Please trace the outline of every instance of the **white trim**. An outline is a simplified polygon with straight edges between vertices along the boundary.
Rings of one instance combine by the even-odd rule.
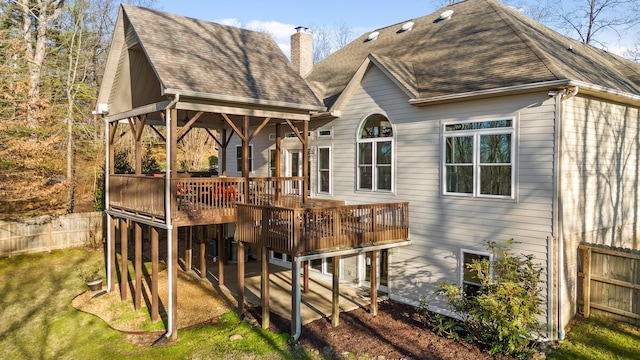
[[[396,145],[396,127],[385,112],[377,111],[369,114],[364,117],[357,128],[356,136],[355,163],[355,192],[361,192],[394,193],[395,189]],[[391,163],[389,166],[391,170],[390,179],[390,189],[378,189],[377,172],[378,167],[376,158],[377,154],[377,143],[390,142],[391,144],[391,154],[390,158]],[[360,134],[368,119],[376,115],[383,116],[389,121],[392,131],[392,136],[388,137],[381,137],[361,139]],[[360,145],[364,143],[371,143],[371,179],[372,183],[371,188],[360,188],[360,166],[359,161]]]
[[[328,129],[319,129],[316,131],[317,135],[317,139],[332,139],[333,137],[333,127],[332,127]],[[321,133],[324,132],[324,134]]]
[[[518,116],[508,116],[482,119],[472,119],[461,121],[445,121],[441,122],[441,152],[440,157],[441,167],[441,194],[447,196],[453,196],[470,198],[497,199],[506,199],[511,200],[516,199],[517,187],[517,163],[518,131]],[[482,165],[480,162],[480,137],[488,135],[511,135],[510,161],[509,165],[504,166],[511,166],[511,190],[508,196],[484,194],[480,193],[481,182],[479,171]],[[473,143],[472,164],[471,162],[473,180],[472,189],[472,193],[447,192],[447,165],[446,161],[447,143],[446,139],[456,137],[466,137],[473,137]],[[477,129],[470,129],[447,131],[445,127],[455,124],[465,124],[498,121],[503,121],[508,119],[512,122],[511,126],[495,128]]]
[[[464,272],[465,268],[464,255],[467,254],[472,254],[487,257],[491,264],[493,263],[493,255],[492,253],[473,250],[462,248],[460,250],[459,267],[458,265],[459,271],[459,283],[460,289],[463,294],[464,290]],[[492,270],[490,270],[491,274],[491,278],[493,278]],[[474,283],[468,282],[468,283],[476,285],[481,285]]]

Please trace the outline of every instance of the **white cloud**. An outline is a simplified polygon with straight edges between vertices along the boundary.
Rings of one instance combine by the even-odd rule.
[[[280,41],[285,39],[289,39],[290,35],[294,33],[296,26],[291,24],[287,24],[275,21],[265,21],[253,20],[246,24],[246,28],[251,30],[262,31],[268,32],[276,41]]]
[[[242,25],[240,21],[239,21],[235,18],[228,18],[224,19],[216,20],[214,22],[224,25],[236,27],[240,28]]]

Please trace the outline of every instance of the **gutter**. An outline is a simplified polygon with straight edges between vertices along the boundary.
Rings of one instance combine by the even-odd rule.
[[[303,111],[327,111],[326,107],[318,105],[306,105],[295,103],[259,99],[242,97],[207,93],[195,91],[186,91],[167,88],[162,90],[162,95],[172,95],[197,98],[211,100],[217,100],[223,102],[242,103],[252,105],[259,105],[278,108],[285,108]]]
[[[445,95],[427,98],[415,99],[410,99],[408,104],[420,107],[454,102],[458,101],[496,97],[501,95],[526,93],[545,90],[559,90],[569,87],[577,87],[581,88],[583,93],[589,93],[612,99],[619,102],[626,103],[630,103],[636,105],[640,104],[640,95],[622,91],[576,80],[566,79],[536,83],[482,90],[449,95]]]

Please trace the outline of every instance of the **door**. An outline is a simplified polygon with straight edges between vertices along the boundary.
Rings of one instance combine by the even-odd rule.
[[[377,258],[378,280],[378,289],[384,292],[388,292],[388,250],[384,249],[385,250],[380,250]],[[364,257],[364,268],[365,274],[364,279],[363,286],[370,287],[371,285],[371,252],[367,252]]]

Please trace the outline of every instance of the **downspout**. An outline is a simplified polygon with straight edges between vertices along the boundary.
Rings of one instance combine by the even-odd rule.
[[[171,158],[171,134],[167,130],[166,149],[166,155],[165,186],[165,222],[167,226],[167,259],[172,259],[172,232],[173,226],[171,220],[171,203],[170,199],[171,193],[171,173],[172,169]],[[163,336],[155,341],[152,346],[154,346],[160,343],[172,335],[173,323],[176,320],[172,318],[173,308],[177,305],[173,303],[172,297],[169,293],[168,299],[167,320],[167,330]],[[175,106],[179,101],[180,95],[175,93],[175,96],[171,102],[165,107],[166,115],[166,128],[169,129],[171,121],[175,121],[175,119],[171,119],[171,108]],[[167,261],[168,269],[167,267],[168,274],[172,274],[173,268],[173,261]],[[168,276],[168,290],[172,289],[173,283],[172,276]]]
[[[562,159],[560,155],[562,154],[563,126],[562,120],[564,116],[564,101],[565,101],[577,95],[580,89],[576,85],[571,93],[564,92],[559,94],[560,101],[558,103],[559,112],[557,129],[558,135],[558,151],[556,155],[558,159],[557,168],[558,173],[557,180],[557,201],[558,205],[557,213],[556,228],[558,243],[558,271],[559,275],[558,304],[558,337],[560,341],[565,339],[563,307],[564,302],[563,295],[565,287],[565,255],[563,233],[563,202],[561,182],[562,167],[561,164]]]
[[[109,143],[110,139],[109,122],[107,118],[103,117],[105,124],[105,147],[106,151],[105,162],[104,191],[104,199],[105,208],[108,208],[109,200],[109,173],[110,165],[109,161],[110,155],[110,148]],[[106,227],[107,251],[107,264],[106,268],[107,274],[106,273],[107,281],[107,292],[111,292],[113,280],[112,278],[111,259],[111,245],[112,247],[111,238],[111,224],[112,220],[111,215],[107,214],[106,215],[107,222]]]

